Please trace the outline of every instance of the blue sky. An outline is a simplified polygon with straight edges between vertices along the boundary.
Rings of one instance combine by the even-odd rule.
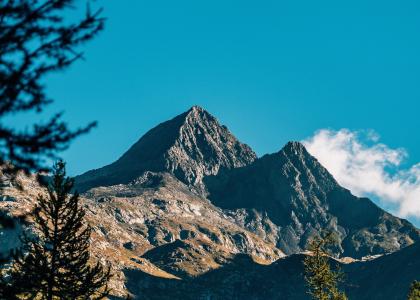
[[[220,119],[239,139],[253,147],[259,155],[277,151],[288,141],[305,139],[321,128],[359,130],[373,129],[381,136],[380,141],[392,148],[404,147],[409,155],[405,162],[407,168],[420,161],[419,114],[420,104],[420,1],[414,1],[206,1],[156,1],[126,0],[122,1],[103,1],[104,14],[108,19],[105,31],[85,48],[86,60],[78,62],[68,71],[49,77],[47,81],[48,90],[56,101],[48,111],[63,110],[69,123],[75,126],[94,120],[99,121],[99,127],[86,136],[77,140],[63,156],[68,162],[69,174],[74,175],[112,162],[151,127],[184,111],[194,104],[202,106]]]

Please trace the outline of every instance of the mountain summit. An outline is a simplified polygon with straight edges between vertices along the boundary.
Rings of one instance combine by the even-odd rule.
[[[158,125],[143,136],[125,153],[115,162],[102,168],[89,171],[75,178],[77,189],[82,192],[94,187],[127,183],[142,175],[145,171],[168,172],[199,192],[204,194],[204,186],[202,180],[204,176],[217,174],[220,169],[228,169],[245,166],[251,163],[256,159],[256,155],[249,146],[241,143],[234,137],[226,127],[220,124],[216,118],[199,106],[194,106],[186,112]]]

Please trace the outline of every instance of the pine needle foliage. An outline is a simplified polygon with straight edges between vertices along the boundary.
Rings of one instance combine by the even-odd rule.
[[[78,193],[71,194],[73,187],[73,180],[66,177],[65,166],[64,162],[58,162],[54,167],[53,177],[47,188],[47,197],[40,195],[33,211],[32,216],[37,237],[32,237],[27,234],[22,239],[24,248],[14,256],[13,266],[5,278],[6,284],[4,292],[8,299],[40,299],[44,300],[63,299],[104,299],[109,293],[108,282],[111,277],[109,266],[105,268],[98,262],[93,265],[89,252],[91,228],[84,223],[85,211],[81,205]]]
[[[88,4],[85,14],[78,19],[70,20],[68,11],[77,7],[78,1],[72,0],[0,0],[0,163],[2,173],[12,175],[13,181],[19,171],[23,171],[28,174],[32,172],[47,171],[46,163],[50,158],[57,159],[57,153],[67,148],[72,140],[90,130],[96,123],[91,123],[84,127],[74,130],[69,129],[68,125],[62,119],[62,113],[55,114],[44,122],[30,121],[37,119],[30,116],[24,115],[29,122],[20,128],[13,125],[21,122],[9,122],[17,116],[29,113],[40,113],[54,100],[46,94],[45,78],[52,73],[65,70],[75,62],[83,57],[80,47],[97,36],[104,27],[104,20],[101,16],[101,10],[92,10]],[[8,225],[8,220],[0,215],[0,225],[4,227]]]
[[[411,284],[409,294],[407,299],[410,300],[420,300],[420,281],[415,281]]]
[[[305,280],[309,289],[308,292],[314,300],[347,300],[346,294],[338,289],[338,284],[343,281],[343,274],[337,265],[335,269],[332,269],[330,265],[330,259],[328,254],[327,247],[333,243],[333,238],[331,233],[322,238],[317,238],[311,241],[308,249],[311,253],[311,255],[305,256],[304,263]]]
[[[0,162],[8,172],[14,173],[21,170],[28,172],[47,169],[43,158],[54,157],[55,153],[67,148],[71,140],[91,129],[94,123],[74,131],[70,130],[59,113],[53,116],[45,123],[35,122],[31,128],[20,130],[3,122],[4,118],[13,117],[18,114],[43,111],[53,100],[46,95],[45,77],[52,73],[64,70],[84,56],[79,47],[94,38],[104,28],[104,19],[100,16],[101,10],[92,11],[88,5],[84,16],[78,20],[68,21],[68,11],[75,8],[77,0],[0,0],[0,152]]]

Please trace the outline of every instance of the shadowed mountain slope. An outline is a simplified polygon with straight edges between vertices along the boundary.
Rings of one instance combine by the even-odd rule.
[[[303,275],[303,261],[304,255],[292,255],[278,260],[270,265],[261,265],[254,262],[248,255],[238,255],[223,266],[197,277],[181,280],[159,278],[134,270],[126,270],[127,284],[128,289],[135,295],[141,295],[142,299],[195,299],[234,300],[238,299],[249,300],[306,300],[310,298],[308,294]],[[419,245],[415,244],[395,253],[391,254],[369,261],[344,264],[331,260],[333,266],[338,264],[345,275],[345,282],[342,286],[350,300],[402,300],[406,298],[411,282],[420,279],[420,252]]]
[[[347,190],[341,187],[332,176],[314,157],[309,154],[301,143],[291,141],[278,153],[267,155],[244,167],[225,171],[217,175],[205,178],[209,194],[209,198],[215,205],[229,210],[238,223],[274,242],[288,254],[300,252],[305,249],[308,241],[322,231],[334,231],[339,241],[334,250],[334,254],[359,258],[364,256],[392,252],[408,246],[419,239],[419,230],[405,220],[395,217],[381,209],[368,199],[355,197]]]
[[[415,280],[420,280],[420,242],[393,253],[367,262],[359,262],[347,265],[344,267],[349,283],[347,288],[350,294],[355,296],[349,299],[371,300],[384,299],[395,300],[406,299],[410,285]]]
[[[233,136],[225,126],[220,125],[217,119],[201,108],[194,106],[188,111],[170,120],[160,124],[148,132],[115,162],[102,168],[89,171],[75,178],[77,189],[82,192],[94,187],[128,183],[141,175],[145,171],[161,172],[165,171],[175,175],[178,179],[194,188],[202,194],[205,190],[201,180],[204,176],[217,174],[220,169],[227,169],[244,166],[256,160],[256,155],[249,146],[241,143]]]

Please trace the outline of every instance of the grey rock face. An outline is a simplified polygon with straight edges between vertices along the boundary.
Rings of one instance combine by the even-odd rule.
[[[309,240],[318,235],[322,231],[331,231],[336,234],[338,241],[333,250],[334,254],[359,258],[365,256],[393,252],[405,247],[419,240],[419,230],[405,220],[392,216],[381,209],[368,199],[355,197],[347,190],[341,187],[327,170],[313,157],[308,153],[303,145],[297,142],[290,142],[280,152],[265,156],[246,167],[230,170],[205,179],[209,192],[209,198],[215,205],[229,210],[231,216],[241,225],[270,241],[274,241],[278,247],[288,254],[297,253],[305,249]]]
[[[202,180],[204,176],[217,174],[222,169],[229,169],[248,165],[256,159],[256,155],[249,146],[241,143],[232,135],[226,127],[221,125],[214,117],[200,107],[194,106],[188,111],[170,120],[159,125],[148,132],[119,159],[115,162],[102,168],[89,171],[75,178],[77,189],[82,192],[96,186],[106,186],[129,182],[138,177],[146,171],[163,172],[168,172],[197,191],[202,194],[205,192]]]

